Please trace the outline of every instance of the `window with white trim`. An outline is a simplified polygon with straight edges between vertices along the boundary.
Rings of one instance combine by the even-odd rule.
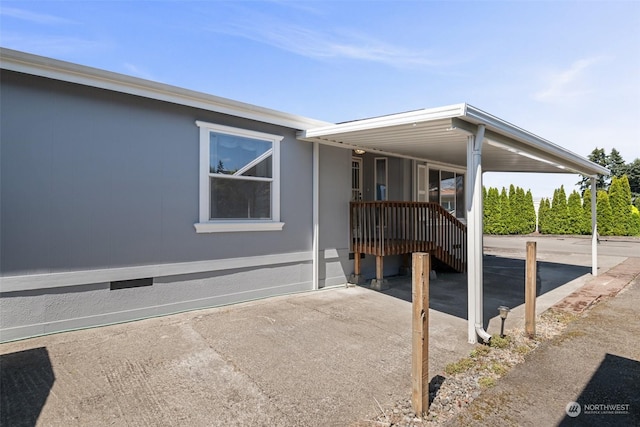
[[[197,232],[263,231],[281,230],[285,224],[280,222],[280,176],[279,160],[281,136],[198,121],[196,123],[200,128],[200,157],[199,222],[195,226]]]

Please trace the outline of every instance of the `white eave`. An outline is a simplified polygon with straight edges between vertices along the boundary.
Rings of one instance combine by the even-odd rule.
[[[553,143],[470,105],[464,103],[414,111],[307,129],[298,133],[298,139],[393,155],[465,167],[467,137],[477,131],[477,125],[483,124],[486,130],[483,145],[482,166],[484,171],[577,173],[589,176],[601,174],[608,175],[609,170]]]
[[[230,115],[287,127],[298,130],[327,125],[327,122],[307,118],[232,100],[178,87],[112,72],[53,59],[4,48],[0,48],[0,68],[17,72],[124,93]]]

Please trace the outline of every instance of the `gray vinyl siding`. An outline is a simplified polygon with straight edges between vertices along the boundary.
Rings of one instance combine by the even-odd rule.
[[[173,313],[312,289],[312,144],[295,140],[297,130],[184,106],[2,70],[0,94],[0,275],[30,281],[35,274],[79,273],[82,283],[57,278],[55,287],[47,288],[30,286],[9,292],[0,289],[0,341]],[[283,136],[281,147],[281,219],[285,224],[282,231],[215,233],[195,233],[199,209],[199,130],[194,121],[198,120]],[[94,271],[106,276],[128,274],[130,267],[155,270],[155,266],[170,266],[166,271],[194,268],[190,263],[275,255],[276,259],[268,264],[245,261],[242,268],[215,267],[214,271],[154,276],[152,286],[110,291],[110,282],[96,282]],[[322,285],[345,282],[339,258],[329,258],[324,265]],[[328,209],[323,212],[327,224],[346,222],[345,211]],[[344,252],[346,237],[341,242],[332,237],[324,243]],[[328,194],[323,198],[327,206],[340,202]],[[348,163],[343,174],[350,176]]]
[[[182,106],[3,70],[1,95],[1,224],[0,263],[3,276],[182,262],[304,251],[311,249],[312,163],[312,144],[295,140],[295,130]],[[199,135],[195,119],[285,136],[281,148],[281,219],[285,224],[283,231],[197,234],[192,225],[198,221],[198,177]]]
[[[348,277],[353,271],[353,261],[349,259],[349,203],[351,195],[351,150],[327,146],[320,146],[319,215],[319,246],[321,250],[319,258],[319,278],[321,287],[339,285],[346,283]]]

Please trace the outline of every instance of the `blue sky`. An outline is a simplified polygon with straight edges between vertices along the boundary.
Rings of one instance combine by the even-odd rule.
[[[171,84],[326,121],[338,122],[422,108],[467,102],[586,157],[596,146],[609,152],[614,146],[628,163],[640,155],[640,2],[538,2],[332,1],[328,2],[256,1],[1,1],[0,6],[0,45],[6,47]],[[485,185],[498,187],[512,183],[532,190],[536,197],[549,196],[562,183],[571,190],[580,177],[573,175],[485,174]]]

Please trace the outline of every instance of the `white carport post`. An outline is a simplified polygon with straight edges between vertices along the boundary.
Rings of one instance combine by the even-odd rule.
[[[491,336],[484,331],[483,318],[483,225],[482,182],[482,147],[485,130],[485,125],[479,125],[476,134],[468,136],[467,151],[467,179],[466,192],[467,234],[467,271],[468,293],[468,342],[475,344],[479,335],[485,343]]]
[[[597,219],[597,211],[596,207],[597,197],[596,178],[594,175],[591,179],[591,211],[592,239],[592,276],[597,276],[598,262],[598,253],[597,248],[598,242]]]

